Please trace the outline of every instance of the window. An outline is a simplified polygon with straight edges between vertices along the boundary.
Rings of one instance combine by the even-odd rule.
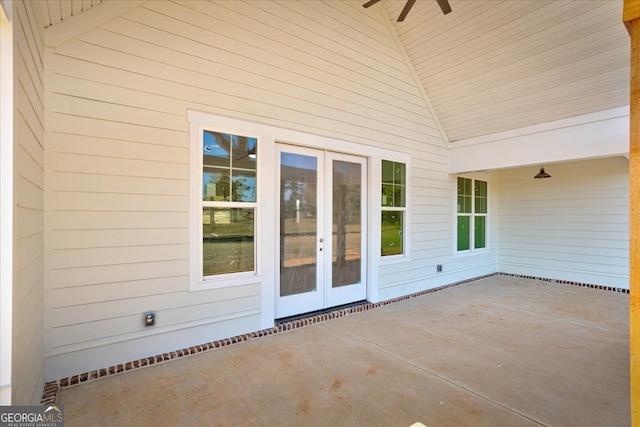
[[[381,225],[381,255],[384,257],[405,254],[405,235],[407,187],[406,182],[406,163],[382,160],[382,168]]]
[[[201,134],[201,221],[199,257],[201,279],[205,280],[212,277],[227,274],[246,272],[254,272],[256,268],[256,250],[254,238],[256,225],[255,218],[257,203],[256,161],[257,155],[257,138],[208,130],[203,130]]]
[[[457,182],[457,252],[486,249],[487,231],[488,195],[487,181],[478,180],[469,178],[458,177]]]

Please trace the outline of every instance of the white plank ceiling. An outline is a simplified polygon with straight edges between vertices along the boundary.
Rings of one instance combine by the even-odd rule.
[[[42,21],[45,27],[59,23],[68,18],[79,14],[84,11],[101,4],[104,0],[38,0],[41,11]]]
[[[451,142],[629,105],[629,37],[622,22],[622,0],[448,0],[454,12],[444,16],[435,0],[417,0],[404,22],[396,23],[397,18],[405,4],[405,0],[384,0],[368,9],[361,8],[363,13],[387,13]],[[48,0],[39,2],[45,26],[53,25],[106,1],[125,1],[121,0]]]
[[[622,21],[623,0],[507,0],[449,0],[453,12],[443,16],[435,0],[418,0],[403,23],[394,23],[404,5],[404,1],[386,0],[385,6],[400,38],[450,140],[454,141],[629,105],[629,70],[630,40]]]

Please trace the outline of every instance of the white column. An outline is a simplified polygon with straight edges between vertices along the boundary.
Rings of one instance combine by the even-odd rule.
[[[14,174],[13,111],[13,62],[12,1],[2,0],[0,4],[0,405],[11,405],[12,384],[13,300],[14,267],[13,263],[14,243]]]

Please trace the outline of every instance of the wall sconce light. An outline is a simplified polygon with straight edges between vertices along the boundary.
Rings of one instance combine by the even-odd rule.
[[[542,166],[538,174],[534,176],[534,179],[550,178],[552,176],[545,172],[545,171],[543,166]]]

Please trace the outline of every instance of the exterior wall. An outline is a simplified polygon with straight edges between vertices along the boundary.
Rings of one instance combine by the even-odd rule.
[[[539,180],[531,179],[538,171],[537,167],[504,170],[496,173],[500,193],[498,221],[500,246],[499,257],[499,270],[504,272],[624,288],[629,289],[629,207],[628,160],[622,156],[600,159],[545,165],[545,170],[553,177]]]
[[[12,377],[13,381],[12,403],[26,405],[40,403],[44,378],[44,313],[45,309],[44,284],[45,280],[44,257],[45,242],[44,233],[44,201],[45,187],[44,172],[45,168],[44,153],[44,56],[43,27],[39,21],[33,2],[13,2],[14,28],[14,153],[15,227],[13,309]]]
[[[319,2],[314,0],[297,2],[183,1],[150,1],[51,49],[47,64],[47,93],[51,125],[46,134],[51,147],[51,283],[46,378],[50,380],[260,328],[260,284],[190,292],[188,280],[189,198],[189,138],[188,109],[245,120],[370,146],[404,152],[412,156],[411,263],[380,265],[379,298],[385,299],[496,271],[495,250],[481,256],[454,258],[454,207],[456,178],[448,174],[448,151],[415,77],[386,20],[376,10],[364,10],[359,1]],[[149,309],[157,310],[157,326],[145,330],[141,315]],[[443,264],[445,271],[436,274],[436,264]],[[74,25],[72,20],[57,25]]]
[[[489,204],[487,249],[469,254],[456,254],[456,226],[457,175],[445,175],[431,169],[433,165],[429,164],[424,169],[419,168],[420,162],[413,162],[413,196],[411,226],[412,239],[411,263],[386,266],[380,270],[380,299],[385,300],[412,293],[428,288],[447,284],[496,272],[498,259],[498,245],[497,222],[494,218],[498,211],[498,194],[492,175],[488,173],[459,175],[488,181],[489,191]],[[437,272],[437,264],[442,265],[442,272]]]

